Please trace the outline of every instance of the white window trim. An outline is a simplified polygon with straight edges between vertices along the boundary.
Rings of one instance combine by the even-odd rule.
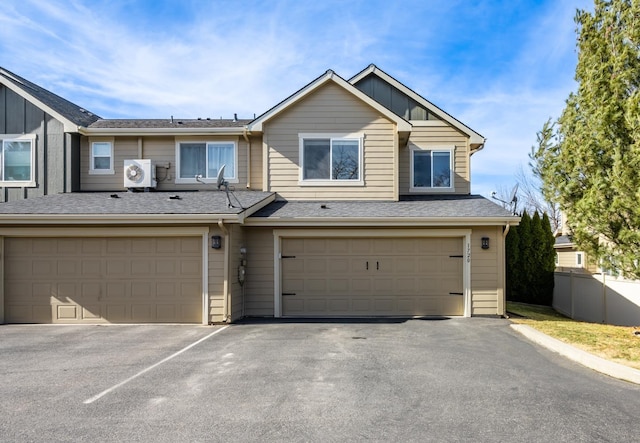
[[[299,161],[300,165],[299,170],[299,177],[298,186],[332,186],[336,187],[351,186],[364,186],[364,170],[363,166],[364,134],[360,133],[351,134],[337,133],[299,133]],[[358,162],[359,172],[359,176],[357,180],[333,179],[303,179],[304,167],[304,148],[303,143],[305,139],[336,139],[357,140],[359,144]]]
[[[455,173],[454,169],[455,161],[455,145],[438,145],[436,146],[426,146],[422,147],[418,146],[412,146],[410,149],[410,176],[409,191],[412,193],[420,193],[431,194],[455,192]],[[447,187],[438,187],[434,188],[418,187],[413,187],[414,179],[414,151],[430,151],[443,152],[448,151],[450,154],[450,172],[451,170],[450,182],[451,186]]]
[[[114,138],[90,138],[89,157],[89,175],[114,175],[115,173],[114,162],[115,164],[114,152],[114,148],[115,142]],[[110,143],[110,169],[94,169],[94,165],[93,146],[96,143]]]
[[[579,268],[583,268],[585,267],[584,258],[584,252],[576,252],[576,266]]]
[[[4,142],[13,141],[31,141],[31,176],[30,180],[18,181],[8,181],[0,180],[0,187],[36,187],[36,134],[0,134],[0,148],[3,151]]]
[[[213,140],[209,139],[205,140],[191,139],[176,139],[175,148],[176,169],[175,178],[175,184],[198,184],[199,181],[194,178],[182,178],[179,176],[180,172],[180,145],[183,143],[204,143],[206,146],[208,143],[223,144],[227,143],[233,145],[234,149],[234,153],[235,169],[233,177],[227,177],[225,180],[229,183],[239,183],[238,172],[239,168],[238,159],[238,144],[236,140]],[[216,177],[208,177],[210,178],[201,177],[201,182],[215,184],[216,182]],[[228,172],[226,168],[224,172]]]

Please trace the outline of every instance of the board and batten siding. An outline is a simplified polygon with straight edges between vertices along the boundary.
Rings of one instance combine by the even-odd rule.
[[[233,136],[163,136],[125,137],[83,137],[82,141],[80,162],[82,191],[106,191],[125,190],[124,183],[124,160],[131,159],[151,159],[156,165],[157,190],[162,191],[201,190],[211,190],[211,185],[206,185],[199,183],[176,184],[177,169],[176,148],[176,140],[183,141],[214,141],[219,140],[236,142],[237,152],[238,183],[229,183],[238,189],[246,189],[248,170],[247,156],[248,144],[243,137]],[[89,174],[91,141],[114,139],[114,174]],[[261,156],[260,152],[261,144],[259,140],[253,140],[251,148],[257,157]],[[261,185],[261,175],[251,173],[256,179],[255,185]],[[251,165],[253,172],[255,167],[261,167],[261,160],[256,166]],[[251,189],[258,189],[254,185]]]
[[[414,126],[407,145],[400,148],[400,162],[399,169],[400,185],[399,187],[401,195],[405,195],[410,194],[411,178],[411,151],[412,147],[417,147],[423,149],[455,146],[454,163],[454,194],[470,194],[469,161],[469,153],[468,148],[469,138],[452,127],[444,121],[430,121],[428,126]]]
[[[336,85],[328,84],[315,91],[265,124],[263,143],[267,151],[268,191],[276,192],[282,197],[289,200],[393,200],[397,198],[395,194],[395,171],[397,160],[395,131],[395,124],[384,117],[374,109]],[[342,186],[338,183],[327,186],[315,186],[307,184],[300,185],[300,152],[299,137],[301,133],[326,134],[364,134],[362,171],[364,180],[362,186]]]
[[[36,187],[0,187],[0,202],[20,200],[52,194],[76,191],[79,185],[78,177],[73,172],[72,168],[77,162],[77,134],[65,134],[63,124],[41,109],[3,85],[0,85],[0,134],[32,134],[36,136],[34,147],[36,151],[35,164]]]
[[[471,238],[471,315],[503,315],[505,311],[504,300],[504,240],[502,235],[503,229],[500,225],[496,227],[481,227],[473,228]],[[482,237],[489,237],[489,249],[485,250],[481,248]]]

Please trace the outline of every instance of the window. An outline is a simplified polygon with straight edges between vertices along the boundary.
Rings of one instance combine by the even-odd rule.
[[[453,148],[437,148],[427,150],[416,148],[411,148],[411,191],[418,191],[443,190],[453,190],[452,166]]]
[[[224,165],[224,178],[229,181],[237,181],[237,151],[235,142],[194,142],[181,142],[177,143],[177,154],[176,152],[178,174],[177,183],[191,183],[195,182],[195,177],[200,175],[204,179],[216,179],[219,169]]]
[[[7,187],[22,187],[35,186],[35,136],[31,135],[0,135],[0,185]]]
[[[114,174],[113,141],[93,141],[91,144],[90,163],[89,174]]]
[[[580,268],[584,267],[584,253],[582,252],[577,252],[576,255],[576,266]]]
[[[301,181],[319,181],[332,182],[339,181],[347,183],[361,182],[361,163],[362,143],[361,138],[337,137],[300,134],[301,161]]]
[[[555,256],[555,266],[559,266],[559,255],[556,251]]]

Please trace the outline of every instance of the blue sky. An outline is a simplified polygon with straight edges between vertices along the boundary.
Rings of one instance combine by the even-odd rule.
[[[472,193],[489,196],[493,190],[509,190],[515,183],[515,175],[520,167],[528,171],[527,156],[545,120],[558,117],[569,93],[577,88],[573,79],[576,60],[574,15],[577,9],[592,9],[592,0],[460,1],[453,0],[379,1],[313,1],[291,0],[250,1],[156,0],[4,0],[0,13],[0,65],[105,118],[163,118],[232,117],[234,113],[246,119],[262,113],[329,69],[348,79],[373,62],[377,66],[487,138],[486,148],[472,157]]]

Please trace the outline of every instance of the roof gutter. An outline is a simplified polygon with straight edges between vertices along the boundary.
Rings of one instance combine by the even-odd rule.
[[[515,217],[506,218],[500,217],[468,218],[452,217],[448,218],[436,217],[423,218],[419,217],[382,217],[378,218],[370,217],[355,217],[351,218],[335,217],[311,217],[307,218],[297,217],[271,217],[267,218],[255,217],[248,217],[245,221],[246,226],[319,226],[342,227],[380,226],[387,227],[432,227],[455,226],[476,226],[519,225],[519,218]]]
[[[97,128],[77,127],[78,132],[83,135],[90,136],[104,136],[127,135],[207,135],[218,134],[244,136],[246,129],[241,127],[233,128]]]

